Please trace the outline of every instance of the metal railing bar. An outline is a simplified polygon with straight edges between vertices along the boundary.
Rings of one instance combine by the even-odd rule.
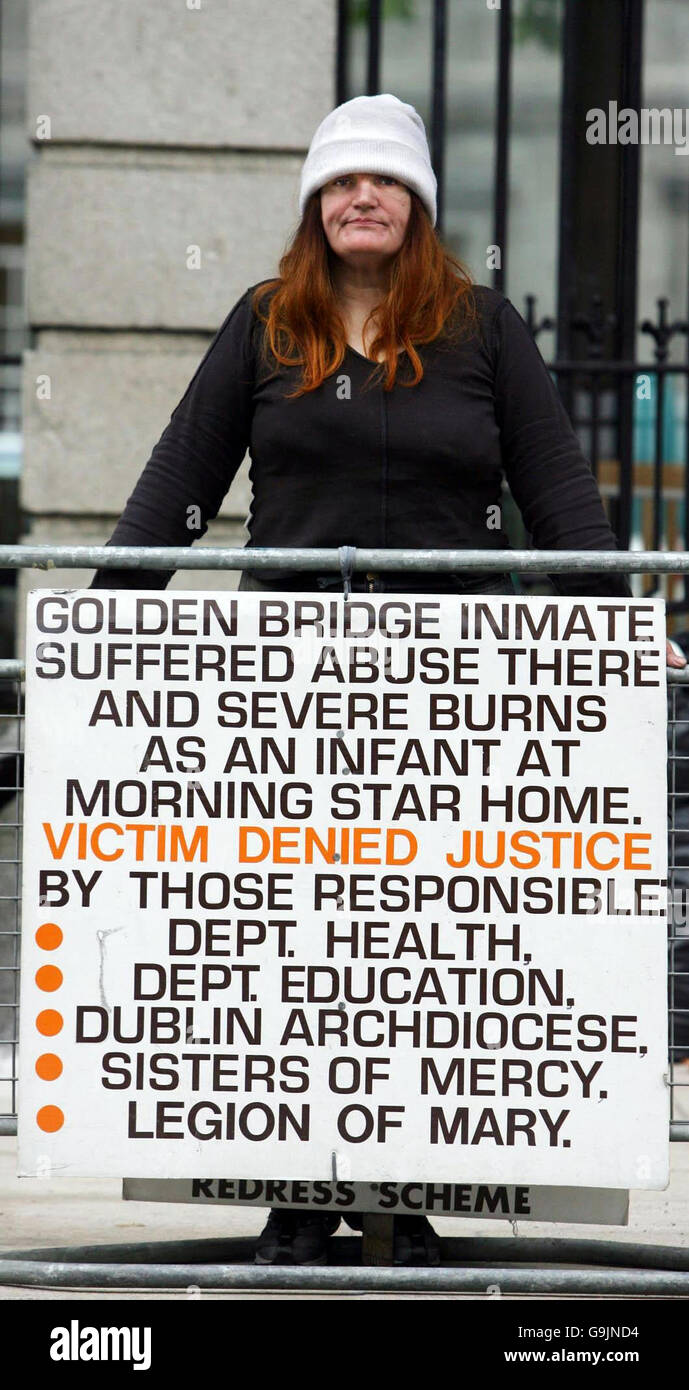
[[[494,141],[493,218],[493,241],[500,251],[499,263],[493,270],[493,288],[501,293],[505,291],[508,244],[511,83],[512,36],[513,30],[512,0],[505,0],[500,6],[499,18],[496,105],[496,119]]]
[[[533,1260],[545,1263],[575,1263],[584,1265],[616,1267],[620,1269],[640,1268],[689,1274],[689,1247],[666,1246],[650,1243],[580,1237],[481,1235],[440,1237],[446,1252],[460,1258],[465,1266],[494,1262],[496,1258],[508,1258],[523,1262]],[[200,1237],[163,1241],[141,1241],[70,1247],[44,1247],[3,1251],[3,1257],[23,1263],[38,1259],[60,1261],[69,1255],[88,1265],[97,1262],[112,1269],[130,1261],[146,1264],[155,1256],[207,1265],[212,1261],[216,1268],[223,1268],[235,1257],[253,1249],[253,1240],[241,1237]],[[346,1251],[354,1243],[349,1236],[334,1242],[334,1252],[340,1244]]]
[[[431,159],[437,182],[436,202],[437,206],[436,223],[438,234],[442,236],[444,223],[445,191],[446,78],[447,0],[433,0],[431,48],[432,48],[431,93]]]
[[[187,546],[154,547],[108,546],[26,546],[0,545],[0,568],[35,568],[162,569],[213,569],[230,570],[295,569],[307,571],[341,570],[341,562],[338,548],[261,547],[200,547],[192,550]],[[689,551],[592,551],[571,550],[375,548],[355,549],[353,564],[354,571],[375,570],[382,573],[404,569],[413,572],[448,572],[456,570],[548,572],[568,571],[630,573],[689,573]]]
[[[689,1291],[689,1274],[682,1270],[619,1268],[563,1269],[502,1266],[485,1262],[473,1268],[447,1266],[412,1268],[364,1266],[259,1266],[248,1263],[236,1264],[83,1263],[69,1260],[69,1251],[63,1251],[64,1260],[28,1259],[23,1251],[0,1259],[0,1279],[4,1285],[92,1288],[190,1288],[329,1290],[418,1290],[486,1293],[487,1285],[498,1286],[503,1293],[570,1293],[630,1295],[648,1293],[686,1296]],[[644,1249],[630,1244],[628,1258],[633,1266],[633,1256]],[[247,1240],[247,1261],[254,1243]]]
[[[25,661],[18,659],[0,659],[0,678],[24,679],[26,672]],[[689,668],[674,668],[668,667],[666,673],[668,684],[689,684]],[[2,822],[0,826],[0,831],[17,826],[20,822]],[[21,788],[9,787],[11,788],[0,788],[0,790],[24,790]],[[677,834],[687,834],[689,830],[677,830]],[[689,795],[688,793],[677,793],[678,798]]]
[[[368,95],[377,95],[380,90],[380,79],[382,32],[382,0],[369,0],[367,35],[368,42],[366,83]]]

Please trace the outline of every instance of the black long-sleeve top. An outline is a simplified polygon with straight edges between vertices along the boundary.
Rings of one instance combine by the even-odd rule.
[[[474,289],[481,327],[466,341],[451,346],[444,338],[417,348],[425,371],[420,384],[384,390],[382,368],[376,385],[363,389],[376,365],[349,346],[342,366],[315,390],[289,402],[284,396],[298,384],[299,368],[261,361],[259,350],[263,325],[251,308],[253,285],[239,298],[216,333],[138,479],[108,544],[184,546],[206,533],[248,449],[253,496],[248,526],[250,546],[509,548],[509,537],[494,523],[504,475],[536,548],[584,550],[617,548],[596,483],[549,372],[524,321],[506,296],[478,284]],[[571,573],[550,576],[559,593],[630,597],[632,591],[624,574]],[[109,570],[98,571],[90,587],[165,588],[175,571]],[[285,572],[260,570],[260,579],[284,583]],[[305,576],[304,588],[314,587],[313,576]],[[411,370],[403,353],[399,370]]]

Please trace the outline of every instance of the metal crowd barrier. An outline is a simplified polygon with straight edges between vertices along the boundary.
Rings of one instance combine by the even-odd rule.
[[[337,1240],[344,1253],[341,1268],[253,1267],[250,1241],[225,1240],[9,1251],[0,1260],[0,1283],[35,1286],[120,1288],[373,1289],[457,1292],[552,1293],[689,1295],[689,1249],[624,1242],[526,1238],[456,1238],[442,1241],[442,1269],[357,1268],[348,1238]],[[601,551],[377,549],[225,548],[78,546],[0,546],[0,569],[255,570],[339,571],[343,577],[357,571],[396,572],[486,571],[534,574],[613,572],[644,575],[689,573],[689,553]],[[668,951],[670,1140],[689,1142],[689,665],[684,669],[668,669]],[[24,661],[0,658],[0,1135],[16,1135],[19,989]],[[589,1268],[556,1268],[556,1261]]]

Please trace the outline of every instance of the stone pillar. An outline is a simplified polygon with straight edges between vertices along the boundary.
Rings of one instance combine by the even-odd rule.
[[[314,128],[335,103],[336,0],[186,0],[30,0],[27,120],[32,147],[27,190],[27,313],[33,340],[23,364],[24,462],[20,499],[24,517],[23,544],[102,544],[107,540],[124,503],[215,332],[247,286],[276,274],[279,258],[298,221],[298,175]],[[244,544],[249,498],[247,458],[200,545]],[[18,589],[18,655],[23,649],[25,595],[28,588],[85,586],[93,570],[24,570]],[[239,576],[178,570],[168,588],[234,588]]]

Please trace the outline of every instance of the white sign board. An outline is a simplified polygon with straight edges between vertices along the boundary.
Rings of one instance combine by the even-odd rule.
[[[665,658],[663,602],[411,595],[219,594],[41,590],[28,596],[20,1137],[20,1173],[222,1178],[241,1171],[256,1179],[489,1183],[662,1188],[668,1181]]]

